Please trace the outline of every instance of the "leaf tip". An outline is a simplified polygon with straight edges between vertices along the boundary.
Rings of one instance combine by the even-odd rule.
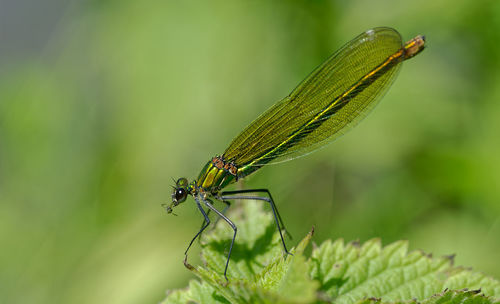
[[[455,260],[456,254],[452,254],[448,255],[444,255],[443,258],[447,259],[450,263],[451,266],[453,266],[455,262]]]
[[[350,245],[357,248],[361,247],[361,242],[360,244],[359,238],[358,240],[354,240],[349,243],[349,245]]]

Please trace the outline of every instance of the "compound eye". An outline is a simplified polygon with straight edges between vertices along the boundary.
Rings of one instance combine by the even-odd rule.
[[[182,188],[177,188],[175,191],[175,200],[177,203],[181,203],[185,200],[187,196],[187,192],[186,189]]]

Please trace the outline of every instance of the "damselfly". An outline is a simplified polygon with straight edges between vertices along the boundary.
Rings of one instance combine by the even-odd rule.
[[[270,192],[266,189],[256,189],[229,191],[221,191],[228,185],[251,174],[270,162],[289,160],[304,155],[330,142],[358,123],[375,105],[394,80],[402,62],[417,55],[424,49],[425,36],[418,36],[403,44],[400,34],[392,28],[381,27],[368,30],[347,43],[318,67],[286,97],[267,110],[242,131],[232,142],[222,155],[213,157],[204,167],[196,180],[190,182],[185,178],[177,179],[172,196],[172,203],[165,207],[168,213],[172,213],[172,208],[185,201],[188,195],[193,196],[197,206],[204,218],[204,223],[185,251],[185,263],[187,263],[187,253],[194,241],[210,223],[208,212],[213,211],[228,224],[234,231],[225,266],[224,275],[227,281],[227,270],[237,231],[236,225],[220,211],[214,207],[212,199],[222,201],[229,207],[231,200],[257,200],[267,202],[271,207],[284,250],[289,255],[282,233],[283,223]]]

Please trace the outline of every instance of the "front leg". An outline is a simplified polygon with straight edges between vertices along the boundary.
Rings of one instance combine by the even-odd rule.
[[[202,207],[197,197],[195,197],[195,199],[198,208],[204,217],[204,224],[199,231],[194,237],[191,241],[185,252],[185,256],[184,263],[186,267],[191,268],[189,264],[187,262],[187,255],[188,251],[197,237],[199,237],[202,232],[207,228],[210,223],[210,220],[207,214]]]

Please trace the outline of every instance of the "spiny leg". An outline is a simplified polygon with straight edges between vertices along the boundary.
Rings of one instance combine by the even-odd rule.
[[[202,199],[203,203],[211,210],[213,211],[221,218],[230,225],[234,232],[233,236],[229,250],[228,255],[225,266],[224,273],[225,280],[228,281],[227,274],[228,265],[235,240],[237,232],[237,228],[235,224],[221,212],[215,208],[212,204],[214,204],[208,199],[204,200]]]
[[[200,230],[204,227],[207,222],[205,218],[204,218],[202,223],[200,227]],[[211,210],[209,208],[206,212],[207,218],[209,215]],[[198,241],[201,242],[201,235],[199,239],[198,237]]]
[[[247,200],[259,200],[268,202],[271,206],[276,224],[281,238],[282,244],[286,253],[287,254],[292,255],[288,250],[285,243],[281,230],[279,217],[274,203],[271,197],[269,198],[265,197],[253,196],[236,196],[238,195],[231,196],[223,195],[228,193],[227,192],[223,192],[219,198],[222,200],[238,199]],[[241,190],[247,192],[252,192],[255,190]],[[231,191],[233,194],[237,191]]]
[[[281,217],[279,212],[275,204],[271,194],[269,190],[267,189],[245,189],[243,190],[225,191],[220,194],[222,196],[227,195],[231,195],[247,193],[266,193],[270,200],[263,200],[269,202],[271,206],[276,212],[278,218],[282,229],[286,231],[285,232],[290,239],[293,239],[292,235],[289,232],[286,228]],[[274,204],[274,209],[273,207]]]
[[[187,253],[190,248],[197,237],[207,228],[210,223],[210,220],[207,214],[202,207],[196,196],[195,199],[195,200],[200,211],[204,217],[204,224],[200,229],[199,231],[194,237],[191,241],[185,252],[185,256],[184,263],[187,267]]]

